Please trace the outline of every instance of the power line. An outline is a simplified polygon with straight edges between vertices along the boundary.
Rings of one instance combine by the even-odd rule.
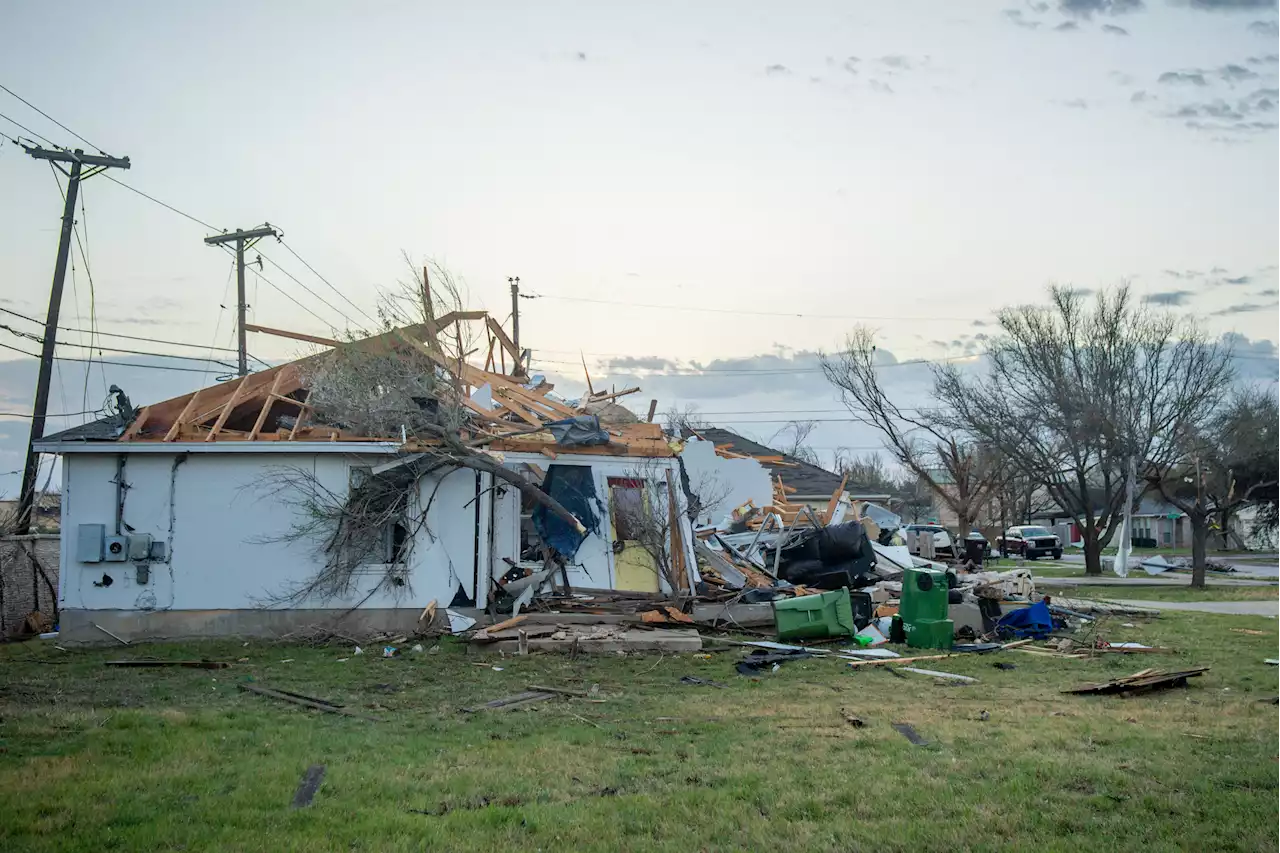
[[[758,311],[742,309],[626,302],[580,297],[574,297],[543,294],[521,294],[521,298],[530,299],[544,298],[563,301],[578,302],[636,308],[771,317],[787,317],[811,319],[899,321],[932,321],[947,322],[983,320],[988,318],[954,316],[944,317],[891,316],[820,314],[774,311]]]
[[[264,275],[260,274],[260,278],[275,290],[312,316],[325,326],[331,328],[332,324],[301,303],[274,283]],[[234,256],[234,251],[224,246],[219,246],[233,256]]]
[[[226,347],[208,347],[202,344],[166,340],[96,330],[95,334],[99,336],[111,337],[167,345],[180,346],[199,349],[213,349],[230,352],[236,352],[236,348]],[[31,317],[12,310],[0,307],[0,312],[9,314],[31,322],[39,324],[39,321]],[[89,334],[89,331],[81,328],[73,327],[58,326],[58,330]],[[270,367],[270,363],[254,358],[265,366]]]
[[[198,218],[160,200],[136,188],[108,175],[104,175],[107,179],[116,184],[135,193],[144,198],[194,222],[201,225],[211,231],[223,233],[225,229],[220,229]]]
[[[282,238],[278,237],[278,242],[291,254],[310,271],[355,309],[376,325],[377,325],[377,320],[368,314],[317,271],[290,246]]]
[[[309,287],[302,282],[295,276],[269,257],[259,251],[255,250],[257,254],[272,264],[312,296],[318,300],[340,316],[351,326],[359,329],[359,325],[351,318],[326,300]],[[260,277],[266,280],[265,276],[261,276],[261,271],[259,271]]]
[[[103,409],[85,411],[60,414],[47,414],[46,418],[67,418],[85,415],[102,413]],[[34,416],[30,413],[0,412],[0,417],[7,417],[29,419]],[[10,474],[21,473],[20,471],[10,472]]]
[[[43,111],[2,84],[0,84],[0,89],[2,89],[62,129],[83,142],[100,153],[106,154],[103,149],[95,145],[85,138]]]
[[[0,112],[0,117],[10,122],[22,130],[36,138],[55,148],[59,147],[41,135],[23,125],[15,120]],[[18,140],[10,137],[15,144],[22,145]]]

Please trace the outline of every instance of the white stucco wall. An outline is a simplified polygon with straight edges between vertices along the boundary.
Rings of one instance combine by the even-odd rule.
[[[65,458],[60,598],[64,609],[243,609],[260,607],[315,574],[320,565],[313,545],[277,540],[293,526],[296,510],[283,495],[270,494],[265,479],[273,467],[302,466],[313,472],[320,483],[340,494],[347,489],[350,466],[379,464],[385,458],[340,454],[191,453],[174,469],[178,454],[138,453],[127,455],[124,480],[129,484],[123,511],[123,523],[168,544],[168,561],[152,563],[150,581],[139,585],[132,563],[79,563],[75,546],[76,529],[81,523],[99,523],[114,531],[116,455],[76,453]],[[434,598],[447,605],[461,580],[468,592],[474,588],[473,524],[456,524],[458,507],[475,496],[475,475],[468,471],[446,476],[428,521],[434,536],[424,537],[413,547],[405,589],[374,594],[364,607],[413,607]],[[309,608],[347,607],[363,599],[380,578],[382,566],[370,566],[351,596],[329,601],[311,600],[290,606]],[[112,577],[111,586],[98,586],[104,573]]]
[[[757,508],[773,503],[773,490],[769,470],[753,458],[726,458],[716,455],[713,442],[692,438],[685,442],[680,455],[688,473],[691,490],[700,494],[705,502],[713,502],[697,520],[704,525],[717,523],[734,509],[752,500]]]
[[[452,602],[459,588],[482,607],[487,593],[486,575],[501,576],[510,567],[500,558],[518,559],[520,494],[512,487],[492,488],[491,477],[462,468],[422,483],[418,500],[424,502],[433,494],[426,526],[417,533],[407,564],[405,587],[368,594],[382,578],[386,567],[374,564],[358,577],[354,592],[340,599],[312,600],[284,605],[272,601],[315,575],[322,563],[312,543],[279,540],[294,525],[298,510],[284,495],[270,493],[270,471],[286,466],[305,467],[327,488],[345,495],[352,466],[376,466],[392,457],[334,452],[214,452],[164,453],[153,450],[126,454],[124,480],[128,484],[123,513],[125,528],[166,543],[167,559],[151,563],[149,580],[138,584],[134,563],[80,563],[75,543],[80,524],[103,524],[112,535],[115,521],[117,453],[75,452],[64,456],[60,582],[59,599],[64,610],[239,610],[273,606],[300,608],[422,608],[434,598],[442,608]],[[591,466],[600,507],[601,529],[586,538],[568,571],[574,587],[610,588],[615,582],[608,509],[607,478],[640,476],[648,460],[562,454],[554,464]],[[531,462],[545,468],[551,462],[542,455],[508,454],[507,465]],[[658,476],[669,466],[679,489],[675,460],[659,460]],[[691,530],[685,525],[686,560],[692,565]],[[104,574],[113,582],[101,586]]]

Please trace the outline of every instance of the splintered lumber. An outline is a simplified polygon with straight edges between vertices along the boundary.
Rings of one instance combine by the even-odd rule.
[[[554,698],[558,694],[542,690],[531,690],[510,696],[489,701],[480,706],[468,707],[461,709],[467,713],[474,713],[489,709],[508,709],[516,707],[521,707],[536,702]]]
[[[537,685],[526,685],[529,691],[550,693],[575,697],[587,697],[591,695],[588,691]]]
[[[285,691],[270,689],[251,684],[242,683],[238,685],[241,690],[328,713],[343,715],[368,721],[380,722],[379,718],[363,715],[329,703],[309,697],[304,697]]]
[[[1188,678],[1198,676],[1208,671],[1210,667],[1198,667],[1187,670],[1171,671],[1146,669],[1132,675],[1111,680],[1107,682],[1087,684],[1064,690],[1063,693],[1072,694],[1090,695],[1119,693],[1126,694],[1146,692],[1152,690],[1185,685]]]
[[[947,653],[943,654],[898,658],[874,659],[863,661],[848,662],[850,667],[874,666],[888,664],[898,665],[917,661],[932,660],[937,660],[952,657],[962,653]],[[1002,645],[999,650],[1014,649],[1033,641],[1026,639]]]

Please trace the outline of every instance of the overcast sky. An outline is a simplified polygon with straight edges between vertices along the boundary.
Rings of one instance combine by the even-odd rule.
[[[596,375],[617,357],[656,359],[634,407],[699,399],[707,412],[750,411],[756,420],[839,405],[809,374],[723,372],[798,367],[864,319],[900,359],[981,352],[983,323],[1000,306],[1040,299],[1050,281],[1097,289],[1124,280],[1158,304],[1197,315],[1213,333],[1237,332],[1254,355],[1272,353],[1277,336],[1277,17],[1275,0],[1067,0],[1063,2],[585,3],[274,2],[162,3],[7,5],[0,83],[134,168],[112,175],[219,229],[277,224],[287,244],[358,307],[344,301],[282,246],[264,243],[265,276],[314,315],[251,274],[252,317],[262,324],[324,334],[372,314],[378,288],[406,275],[400,253],[437,259],[467,283],[470,304],[508,316],[508,275],[522,280],[521,332],[546,372],[570,371],[582,352]],[[85,183],[81,222],[90,271],[80,259],[63,309],[64,326],[88,322],[92,271],[99,328],[161,340],[230,344],[234,311],[227,256],[202,244],[207,228],[97,177]],[[43,317],[62,203],[48,166],[0,144],[0,307]],[[139,403],[212,381],[214,376],[106,367]],[[83,145],[66,131],[0,90],[0,122],[0,133]],[[30,410],[30,373],[18,352],[0,350],[0,401],[7,412]],[[67,363],[51,409],[99,405],[103,382],[98,370],[86,396],[76,364]],[[19,466],[25,422],[0,420],[0,474]],[[250,351],[267,361],[295,355],[292,343],[251,335]],[[818,435],[822,447],[871,441],[831,422]],[[718,364],[717,375],[671,376],[694,364]],[[0,330],[0,344],[37,347]],[[203,353],[135,341],[138,349]],[[766,439],[778,425],[741,426]],[[6,325],[37,331],[7,314]]]

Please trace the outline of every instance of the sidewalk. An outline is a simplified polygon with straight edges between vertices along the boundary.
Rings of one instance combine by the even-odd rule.
[[[1033,574],[1033,580],[1036,586],[1078,586],[1082,585],[1095,586],[1137,587],[1146,586],[1191,586],[1191,573],[1166,572],[1156,576],[1149,576],[1139,569],[1139,576],[1119,577],[1109,573],[1099,576],[1041,577]],[[1206,585],[1217,587],[1257,587],[1276,586],[1276,581],[1216,576],[1206,577]]]
[[[1280,600],[1264,601],[1181,602],[1150,601],[1116,600],[1121,604],[1130,606],[1154,608],[1162,610],[1172,610],[1239,615],[1254,615],[1280,619]]]

